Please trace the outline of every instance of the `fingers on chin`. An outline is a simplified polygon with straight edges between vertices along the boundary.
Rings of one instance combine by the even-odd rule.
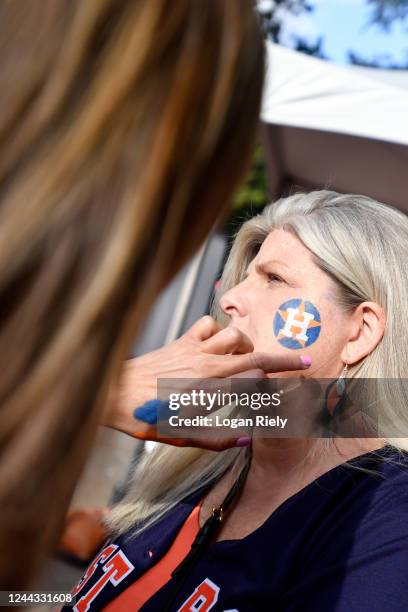
[[[200,319],[193,324],[191,328],[187,331],[187,335],[199,341],[204,341],[212,336],[222,329],[219,323],[214,320],[210,315],[206,315]]]

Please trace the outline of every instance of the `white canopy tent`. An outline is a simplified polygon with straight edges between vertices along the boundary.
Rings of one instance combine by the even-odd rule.
[[[408,211],[408,71],[389,71],[340,66],[267,42],[267,72],[261,117],[265,125],[264,133],[271,193],[272,197],[277,197],[295,185],[307,189],[323,187],[340,191],[365,194]]]

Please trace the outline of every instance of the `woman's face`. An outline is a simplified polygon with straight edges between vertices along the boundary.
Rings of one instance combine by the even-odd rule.
[[[350,337],[352,322],[351,315],[343,311],[336,301],[337,288],[333,280],[314,263],[311,252],[292,233],[278,229],[271,232],[248,267],[246,278],[223,295],[220,301],[223,311],[231,318],[230,325],[238,328],[250,338],[256,351],[283,354],[293,352],[311,356],[313,361],[306,375],[324,378],[336,377],[343,371],[344,363],[341,356]],[[299,372],[287,372],[287,376],[298,376]]]

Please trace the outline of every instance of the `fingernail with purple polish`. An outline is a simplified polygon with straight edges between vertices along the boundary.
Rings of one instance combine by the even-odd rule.
[[[251,443],[251,437],[242,437],[238,438],[235,444],[236,447],[242,447],[249,446]]]
[[[300,355],[300,359],[302,363],[305,367],[309,367],[312,363],[312,358],[309,356],[302,355],[301,357]]]

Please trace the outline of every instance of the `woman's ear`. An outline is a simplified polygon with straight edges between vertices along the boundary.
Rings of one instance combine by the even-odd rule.
[[[350,336],[342,352],[341,357],[344,363],[352,365],[360,361],[374,350],[381,340],[384,333],[386,318],[384,311],[381,306],[374,302],[363,302],[356,307],[352,315],[351,328]]]

